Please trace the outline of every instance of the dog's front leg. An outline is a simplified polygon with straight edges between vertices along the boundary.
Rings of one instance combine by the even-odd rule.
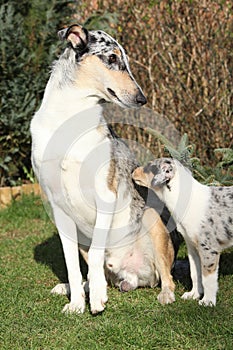
[[[63,248],[66,264],[68,275],[70,294],[70,303],[66,304],[64,308],[63,307],[63,312],[69,313],[74,312],[79,313],[83,313],[85,309],[85,295],[82,284],[82,275],[80,269],[79,258],[77,233],[76,226],[73,220],[59,208],[55,207],[53,211],[56,224],[61,240]],[[64,289],[61,284],[59,284],[53,288],[52,293],[60,294],[64,294]]]
[[[181,298],[185,300],[190,299],[200,299],[203,294],[203,289],[201,275],[201,263],[200,258],[198,252],[192,243],[190,243],[186,240],[187,249],[188,251],[188,255],[190,267],[190,271],[192,283],[192,287],[191,291],[187,292],[184,293]]]
[[[115,195],[111,194],[111,201],[104,204],[108,207],[102,209],[102,205],[98,206],[97,204],[97,214],[95,226],[93,234],[92,243],[88,253],[88,265],[89,269],[88,274],[89,285],[90,301],[91,312],[95,314],[103,311],[108,298],[107,297],[107,284],[104,271],[104,266],[105,252],[106,242],[108,235],[109,231],[111,227],[115,205]]]

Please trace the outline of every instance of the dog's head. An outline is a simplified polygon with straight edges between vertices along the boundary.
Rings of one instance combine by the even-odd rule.
[[[165,185],[167,186],[175,174],[176,169],[175,160],[168,158],[160,158],[148,163],[145,167],[139,167],[135,169],[132,175],[133,178],[136,183],[142,186],[154,189],[158,189]]]
[[[130,70],[126,53],[120,44],[109,35],[102,31],[89,31],[79,25],[73,25],[58,32],[59,39],[66,40],[69,44],[70,49],[75,59],[75,63],[77,66],[76,83],[97,96],[100,100],[104,100],[110,102],[114,102],[123,107],[139,107],[143,105],[147,102],[145,97],[141,89],[135,80]]]

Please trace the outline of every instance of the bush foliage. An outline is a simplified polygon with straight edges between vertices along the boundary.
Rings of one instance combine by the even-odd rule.
[[[206,164],[213,167],[217,164],[214,150],[224,148],[233,150],[233,91],[232,87],[233,75],[232,43],[233,21],[233,6],[231,1],[208,0],[201,2],[195,0],[189,1],[149,0],[142,2],[138,0],[116,1],[97,0],[92,2],[82,1],[68,1],[24,0],[20,2],[12,1],[1,1],[0,15],[1,42],[0,47],[1,57],[0,68],[1,78],[0,89],[1,95],[0,140],[1,144],[0,155],[0,185],[12,185],[25,178],[30,172],[30,145],[29,124],[34,111],[39,106],[52,62],[59,50],[56,32],[60,27],[77,21],[93,29],[103,29],[116,37],[128,51],[132,70],[148,98],[148,106],[161,116],[166,116],[182,134],[186,133],[191,143],[196,145],[194,154],[201,160],[199,164]],[[155,138],[144,136],[147,147],[155,148],[159,145]],[[123,137],[141,137],[139,131],[135,132],[125,129],[128,134]]]
[[[57,46],[56,31],[63,23],[71,12],[65,1],[27,0],[21,1],[1,1],[0,14],[0,21],[1,39],[0,50],[1,54],[0,65],[0,72],[1,76],[0,91],[1,100],[0,105],[1,110],[0,123],[0,141],[1,145],[0,154],[0,186],[5,185],[14,185],[21,179],[25,178],[31,167],[30,156],[30,141],[29,124],[33,114],[38,107],[42,97],[46,82],[49,76],[49,69],[57,51]]]
[[[232,87],[233,75],[233,53],[232,49],[233,37],[233,5],[231,1],[219,1],[207,0],[203,2],[196,0],[179,1],[155,0],[142,2],[138,0],[125,1],[121,0],[117,1],[96,1],[95,6],[96,10],[115,12],[120,16],[116,30],[116,35],[126,48],[130,56],[132,69],[148,98],[149,106],[156,112],[167,117],[173,123],[182,134],[187,133],[190,139],[197,147],[196,151],[199,156],[210,164],[214,158],[214,148],[233,147],[233,91]]]

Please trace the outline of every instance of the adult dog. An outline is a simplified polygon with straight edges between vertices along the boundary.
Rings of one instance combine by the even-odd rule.
[[[123,256],[131,257],[135,268],[129,271],[123,266],[119,267],[124,273],[124,283],[121,289],[127,289],[129,285],[135,287],[139,265],[141,270],[145,264],[144,260],[139,263],[138,255],[132,254],[132,248],[145,236],[148,242],[147,246],[153,246],[151,259],[150,278],[155,280],[161,278],[162,290],[158,297],[161,303],[169,303],[174,301],[174,285],[171,275],[171,269],[174,257],[174,251],[169,234],[155,210],[145,208],[145,202],[135,188],[131,175],[137,164],[126,145],[114,136],[103,118],[101,105],[104,101],[113,102],[123,107],[140,107],[146,103],[146,99],[131,73],[125,51],[113,38],[102,31],[88,31],[79,25],[74,25],[59,32],[59,37],[68,43],[67,47],[53,67],[45,92],[41,107],[34,116],[31,124],[32,146],[32,160],[33,168],[51,205],[55,222],[62,242],[68,274],[70,294],[70,301],[62,311],[83,313],[85,308],[85,297],[79,263],[78,245],[88,251],[88,275],[91,312],[94,314],[103,311],[107,300],[107,288],[104,270],[105,256],[107,257],[106,266],[114,272],[114,257],[118,257],[118,265]],[[52,290],[60,294],[64,293],[64,285],[59,285]]]

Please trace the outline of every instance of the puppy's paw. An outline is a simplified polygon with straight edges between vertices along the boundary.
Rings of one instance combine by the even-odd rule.
[[[168,288],[164,288],[159,294],[157,298],[160,303],[163,304],[169,304],[175,302],[175,295],[173,291],[172,291]]]
[[[195,300],[200,299],[200,294],[197,292],[191,290],[190,292],[185,292],[181,297],[182,299],[187,300],[193,299]]]
[[[59,283],[61,284],[57,284],[51,291],[52,294],[65,295],[69,295],[70,293],[70,288],[69,283]]]
[[[198,304],[202,306],[208,307],[212,307],[216,305],[216,300],[211,300],[207,299],[204,297],[200,300],[199,300]]]

